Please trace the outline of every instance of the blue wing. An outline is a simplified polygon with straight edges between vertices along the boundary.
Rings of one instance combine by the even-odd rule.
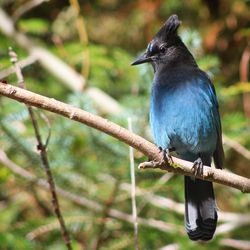
[[[213,113],[215,120],[217,134],[218,138],[217,140],[216,149],[213,155],[214,160],[216,168],[220,168],[221,169],[223,168],[224,156],[224,152],[222,144],[222,133],[220,116],[219,111],[219,106],[217,100],[216,94],[214,86],[208,77],[207,75],[207,78],[209,82],[209,89],[211,94],[212,101],[214,105],[213,106]]]

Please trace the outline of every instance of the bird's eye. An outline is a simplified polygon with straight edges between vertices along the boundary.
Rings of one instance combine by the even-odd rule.
[[[160,49],[160,53],[162,53],[162,54],[166,52],[166,47],[165,46],[161,46]]]

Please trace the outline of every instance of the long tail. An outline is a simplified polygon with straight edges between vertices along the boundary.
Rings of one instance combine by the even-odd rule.
[[[185,225],[188,235],[190,239],[195,241],[200,240],[207,241],[213,238],[217,223],[217,215],[216,206],[212,182],[210,182],[185,176]]]

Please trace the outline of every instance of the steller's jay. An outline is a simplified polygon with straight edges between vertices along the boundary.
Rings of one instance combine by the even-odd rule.
[[[214,87],[206,73],[199,69],[194,58],[177,34],[177,30],[180,25],[177,15],[172,15],[166,22],[149,44],[145,53],[138,58],[132,65],[135,65],[148,62],[152,64],[154,71],[154,79],[151,92],[150,113],[150,123],[154,139],[157,145],[168,153],[173,149],[182,159],[194,162],[194,172],[202,171],[203,165],[211,166],[212,156],[214,160],[216,168],[222,168],[223,165],[224,155],[222,144],[221,125],[217,99]],[[217,210],[212,183],[207,181],[185,176],[185,225],[187,233],[190,239],[195,241],[198,240],[206,241],[212,239],[217,223]]]

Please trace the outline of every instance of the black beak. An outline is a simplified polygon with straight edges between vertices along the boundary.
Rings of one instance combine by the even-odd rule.
[[[144,54],[140,56],[131,64],[132,66],[137,65],[148,62],[151,62],[152,61],[151,57],[147,56],[147,53],[144,53]]]

